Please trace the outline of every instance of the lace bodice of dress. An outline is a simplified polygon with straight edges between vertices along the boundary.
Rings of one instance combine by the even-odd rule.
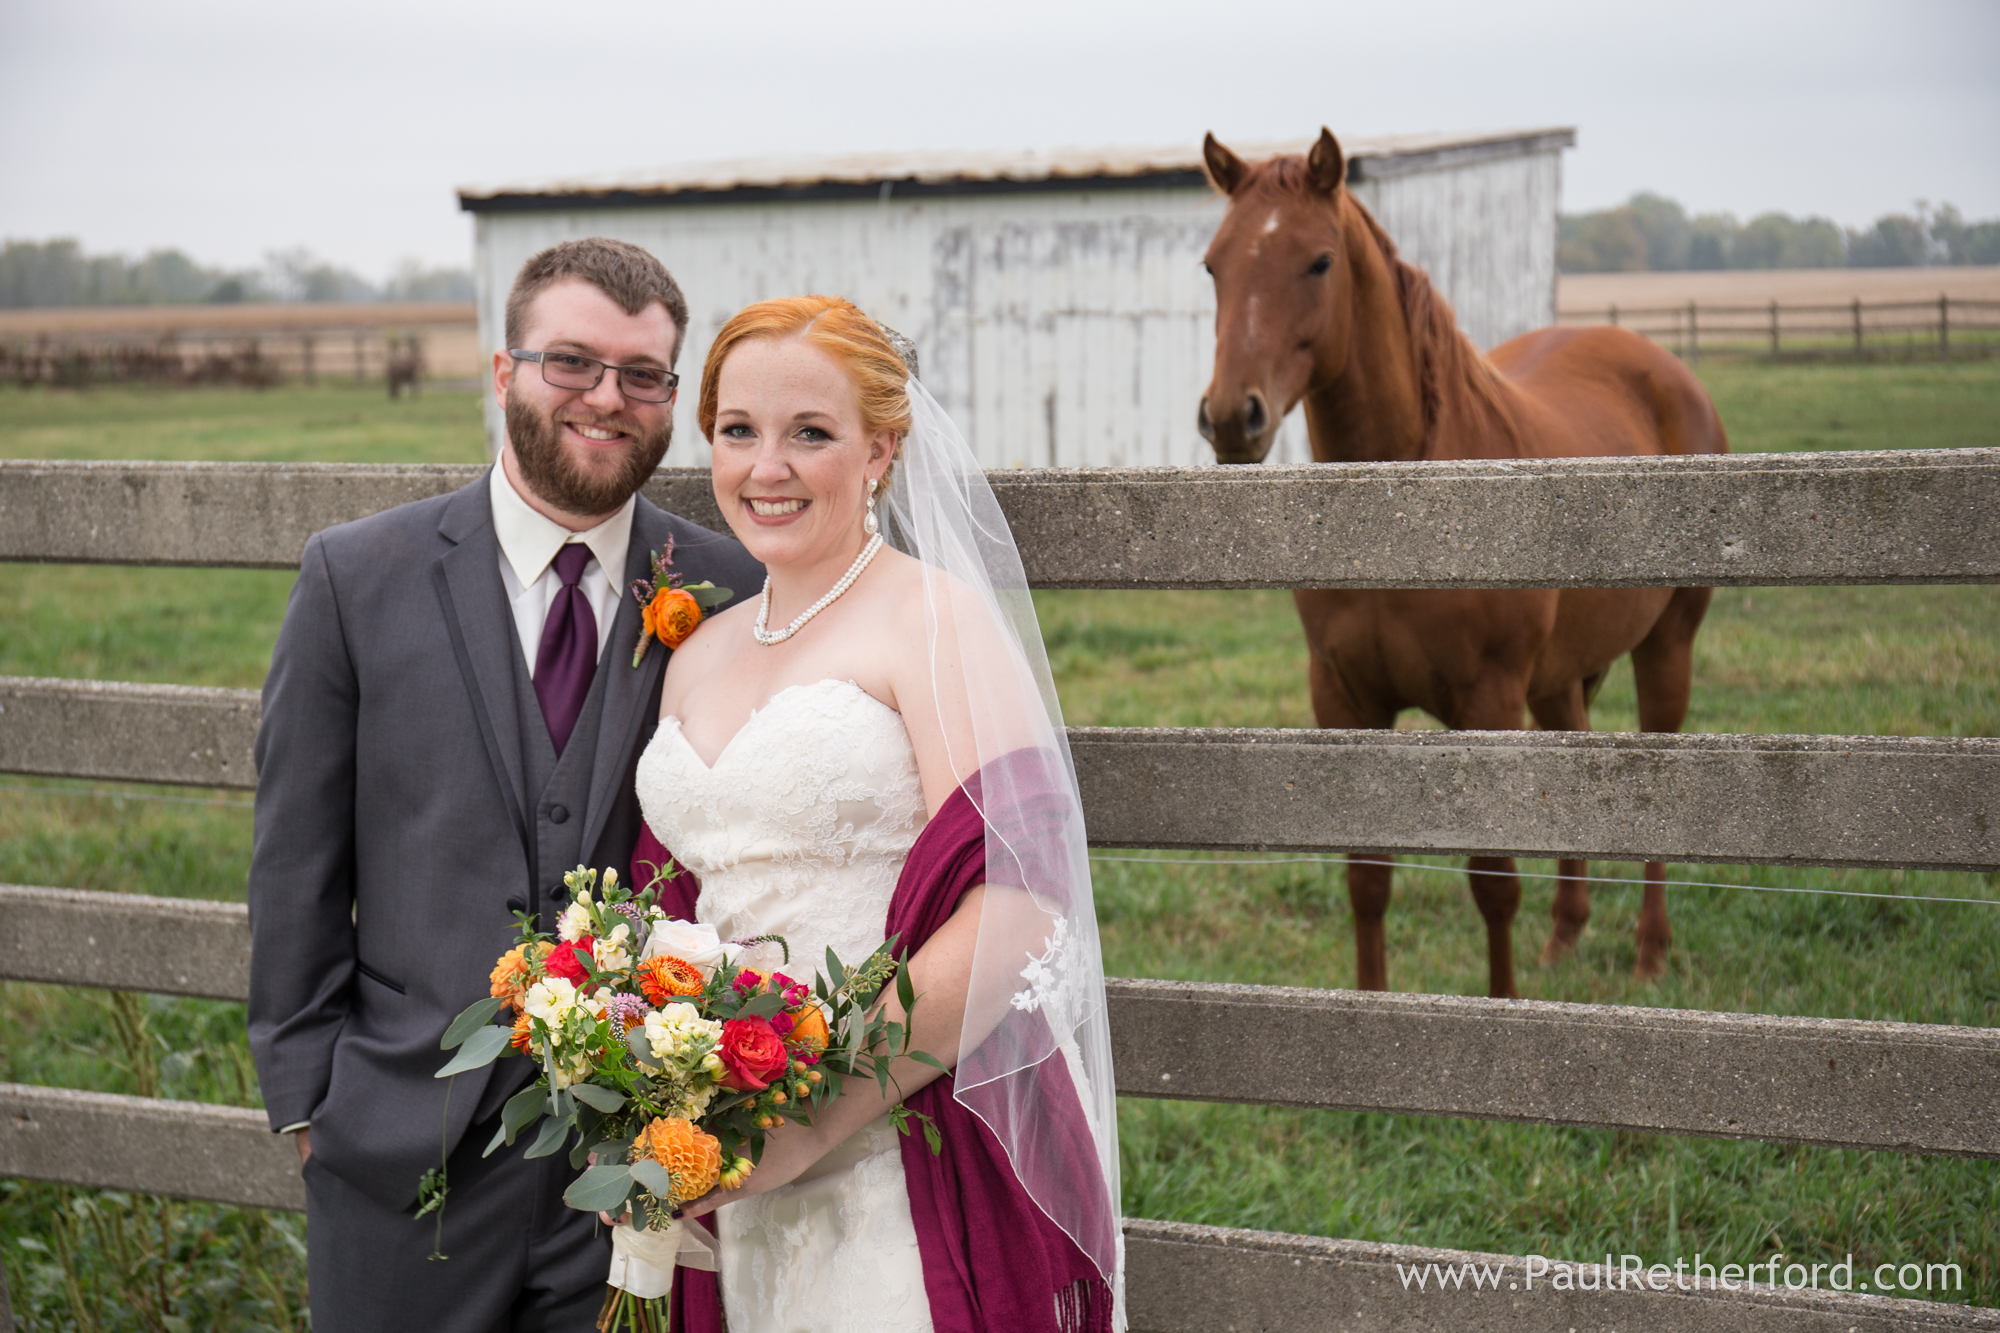
[[[905,858],[927,819],[913,750],[899,714],[848,680],[825,680],[781,690],[756,712],[709,766],[703,764],[672,717],[665,717],[638,766],[635,785],[646,819],[663,844],[702,883],[697,918],[715,925],[724,940],[777,933],[790,945],[793,975],[808,981],[830,946],[845,963],[856,963],[883,940],[887,909]],[[783,954],[773,944],[746,952],[740,961],[761,968],[779,965]]]
[[[830,946],[845,964],[857,963],[884,939],[888,906],[905,860],[927,818],[914,755],[900,715],[848,681],[827,680],[779,691],[746,724],[709,766],[702,763],[673,717],[665,718],[638,765],[636,788],[647,822],[672,855],[701,879],[697,918],[716,926],[724,941],[777,933],[791,946],[790,976],[809,981]],[[885,1116],[859,1131],[792,1183],[718,1209],[719,1281],[729,1327],[781,1333],[930,1333],[932,1324],[895,1130]],[[762,945],[737,953],[738,962],[765,969],[782,965],[778,945]]]

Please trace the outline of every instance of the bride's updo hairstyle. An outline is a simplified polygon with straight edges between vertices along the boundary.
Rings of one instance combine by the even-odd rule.
[[[840,297],[811,295],[770,299],[747,306],[728,321],[711,344],[703,365],[697,420],[702,436],[711,440],[718,408],[719,372],[730,353],[740,344],[754,339],[800,337],[842,364],[855,387],[864,429],[869,434],[885,429],[894,433],[898,453],[913,419],[905,385],[912,372],[882,328],[850,301]]]

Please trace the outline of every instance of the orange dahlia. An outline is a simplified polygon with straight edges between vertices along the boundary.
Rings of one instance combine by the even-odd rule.
[[[687,961],[672,955],[656,955],[643,961],[638,970],[639,983],[647,999],[655,1005],[662,1005],[674,998],[701,994],[706,983],[699,969]]]
[[[635,1139],[631,1154],[632,1161],[650,1158],[666,1169],[673,1177],[675,1188],[674,1204],[701,1197],[714,1187],[722,1168],[719,1140],[696,1129],[690,1121],[682,1118],[658,1118],[649,1122]]]
[[[526,956],[527,945],[511,948],[498,959],[490,975],[490,995],[518,1009],[531,981],[531,965]]]

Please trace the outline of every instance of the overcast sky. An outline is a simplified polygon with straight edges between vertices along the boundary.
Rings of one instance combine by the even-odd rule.
[[[180,247],[204,262],[252,266],[269,250],[301,246],[378,279],[405,255],[433,264],[468,264],[472,232],[453,187],[765,153],[1114,144],[1303,137],[1324,123],[1342,135],[1574,125],[1580,140],[1565,162],[1565,208],[1594,209],[1649,187],[1701,210],[1817,212],[1854,226],[1919,199],[1955,201],[1970,217],[2000,216],[2000,4],[1993,0],[1685,0],[1645,6],[1574,0],[1330,3],[1326,0],[1019,0],[1003,5],[807,0],[683,3],[349,0],[339,4],[6,0],[0,25],[0,237],[78,236],[91,251]]]

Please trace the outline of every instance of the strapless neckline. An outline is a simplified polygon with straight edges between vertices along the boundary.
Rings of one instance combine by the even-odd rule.
[[[687,751],[690,757],[705,771],[712,773],[719,769],[740,740],[762,720],[767,719],[787,697],[831,686],[835,688],[845,687],[900,720],[900,713],[874,696],[851,679],[823,678],[817,681],[786,686],[770,695],[761,707],[752,709],[750,718],[734,733],[717,754],[713,762],[705,761],[684,734],[684,722],[673,714],[662,715],[661,728],[672,725],[672,734]]]

